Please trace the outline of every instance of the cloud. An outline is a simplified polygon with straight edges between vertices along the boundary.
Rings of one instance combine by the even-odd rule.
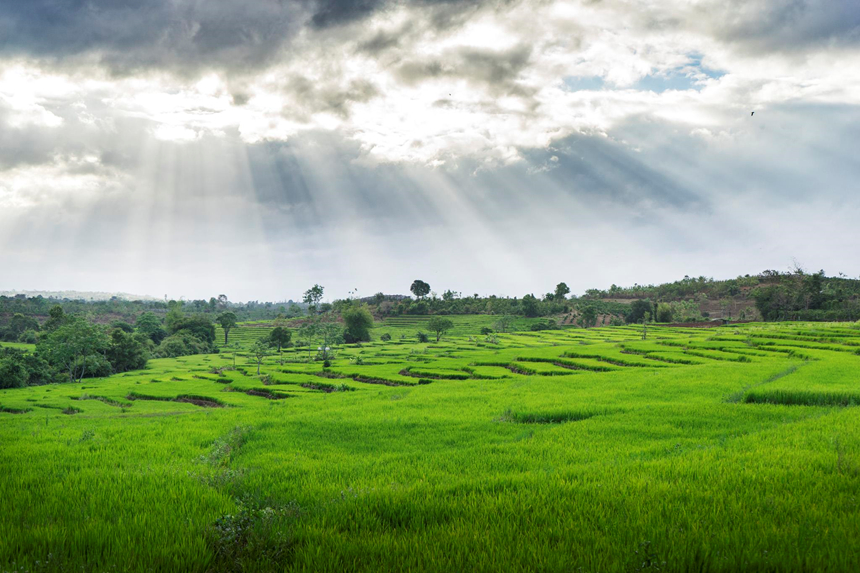
[[[240,278],[213,277],[204,261],[236,259],[237,277],[264,277],[283,284],[320,282],[393,290],[426,272],[455,290],[541,292],[543,277],[569,281],[569,269],[586,269],[581,287],[731,271],[741,261],[751,273],[795,256],[818,268],[855,257],[860,238],[848,222],[860,212],[855,193],[860,174],[851,152],[860,143],[860,14],[849,1],[776,0],[671,2],[599,2],[567,0],[475,1],[212,1],[34,0],[0,4],[0,265],[14,270],[3,287],[50,286],[23,282],[45,278],[25,262],[55,251],[92,269],[108,268],[118,248],[130,254],[121,280],[141,282],[111,289],[159,293],[175,268],[195,269],[182,288],[201,290],[217,278],[258,297]],[[69,266],[61,275],[87,279]],[[109,288],[81,283],[60,288]]]

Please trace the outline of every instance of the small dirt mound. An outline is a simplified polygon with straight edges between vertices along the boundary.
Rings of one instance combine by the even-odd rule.
[[[211,398],[196,396],[178,396],[172,401],[183,403],[190,403],[200,407],[213,408],[219,408],[224,407],[224,404]]]
[[[245,391],[245,394],[253,396],[263,397],[272,400],[276,400],[285,399],[289,397],[289,395],[274,392],[263,389],[250,389]]]
[[[327,370],[315,372],[314,371],[313,375],[329,379],[339,379],[346,378],[346,375],[341,373]]]
[[[411,386],[415,384],[404,382],[391,380],[379,378],[375,378],[360,376],[357,375],[352,377],[354,381],[370,384],[377,384],[389,386]]]

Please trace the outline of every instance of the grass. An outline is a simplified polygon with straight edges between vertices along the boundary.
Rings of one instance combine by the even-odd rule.
[[[426,345],[396,336],[357,347],[338,347],[329,370],[295,349],[267,359],[259,377],[238,336],[235,371],[232,353],[152,360],[145,371],[71,384],[0,391],[0,571],[460,571],[852,571],[860,569],[860,514],[857,497],[860,482],[860,392],[860,331],[840,325],[756,324],[704,329],[653,329],[643,342],[640,329],[626,327],[501,334],[493,345],[477,333],[486,318],[462,319],[463,332]],[[410,333],[414,323],[383,326]]]

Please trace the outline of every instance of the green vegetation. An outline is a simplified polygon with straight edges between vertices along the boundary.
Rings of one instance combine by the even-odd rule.
[[[790,323],[733,325],[707,329],[651,327],[642,341],[642,325],[531,331],[546,318],[512,318],[513,333],[494,328],[499,315],[446,316],[454,326],[437,342],[416,343],[416,332],[428,330],[431,317],[390,317],[369,328],[370,343],[342,345],[345,324],[321,318],[280,327],[293,334],[275,357],[274,326],[236,325],[221,353],[149,359],[146,368],[68,383],[0,389],[0,500],[0,571],[377,571],[381,570],[586,571],[850,571],[860,569],[857,492],[860,487],[859,329],[857,324]],[[3,344],[4,366],[20,380],[19,360],[38,355],[31,344]],[[214,328],[175,315],[166,330],[216,339]],[[159,326],[143,320],[132,333],[116,325],[106,340],[124,336],[150,338]]]

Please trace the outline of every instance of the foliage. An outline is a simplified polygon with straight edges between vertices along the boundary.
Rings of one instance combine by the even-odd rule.
[[[324,288],[320,285],[316,284],[306,291],[303,296],[303,302],[311,306],[316,307],[319,305],[322,300],[324,293]]]
[[[195,336],[189,330],[180,330],[180,331],[164,339],[154,352],[155,356],[161,358],[172,358],[191,355],[212,353],[214,349],[212,345]]]
[[[641,299],[633,302],[631,305],[630,311],[625,318],[625,319],[628,324],[641,322],[646,316],[650,316],[653,312],[653,306],[650,300],[646,299]]]
[[[270,333],[268,337],[268,343],[272,346],[276,348],[278,353],[280,353],[282,349],[288,346],[291,342],[292,334],[289,329],[283,326],[275,326]]]
[[[521,306],[523,315],[527,317],[534,317],[539,316],[539,310],[538,301],[536,297],[532,294],[528,294],[523,297]]]
[[[430,320],[427,325],[430,331],[434,332],[436,336],[436,342],[438,342],[444,333],[453,328],[454,324],[450,319],[433,316]]]
[[[598,315],[596,307],[590,304],[585,304],[579,310],[580,325],[585,328],[593,327],[597,324]]]
[[[143,334],[133,335],[120,328],[115,328],[110,335],[110,343],[105,352],[105,357],[111,365],[114,372],[119,373],[145,368],[149,357],[148,349],[144,341],[148,340]]]
[[[101,362],[96,358],[100,353],[106,351],[109,345],[108,338],[100,327],[80,318],[77,318],[60,327],[41,340],[37,348],[38,353],[51,365],[67,373],[69,382],[78,382],[87,374],[88,368],[91,375],[100,368]]]
[[[366,304],[358,304],[352,305],[344,310],[341,315],[346,326],[344,334],[344,338],[347,343],[370,341],[370,330],[373,326],[374,322],[373,317]]]
[[[152,312],[145,312],[138,316],[135,324],[137,332],[141,333],[152,340],[156,345],[161,343],[167,335],[167,331],[162,326],[161,320]]]
[[[238,321],[236,314],[231,311],[227,311],[218,315],[215,320],[222,328],[225,333],[224,343],[227,344],[228,342],[229,331],[237,325]]]
[[[272,354],[271,348],[267,340],[261,339],[254,343],[251,349],[251,353],[256,361],[257,369],[257,375],[260,376],[260,369],[264,359]]]
[[[0,358],[0,389],[5,388],[21,388],[27,385],[28,381],[28,372],[24,365],[22,357],[15,354]]]
[[[410,291],[414,294],[416,298],[421,299],[427,296],[430,292],[431,288],[429,284],[421,280],[417,279],[413,281],[410,287]]]

